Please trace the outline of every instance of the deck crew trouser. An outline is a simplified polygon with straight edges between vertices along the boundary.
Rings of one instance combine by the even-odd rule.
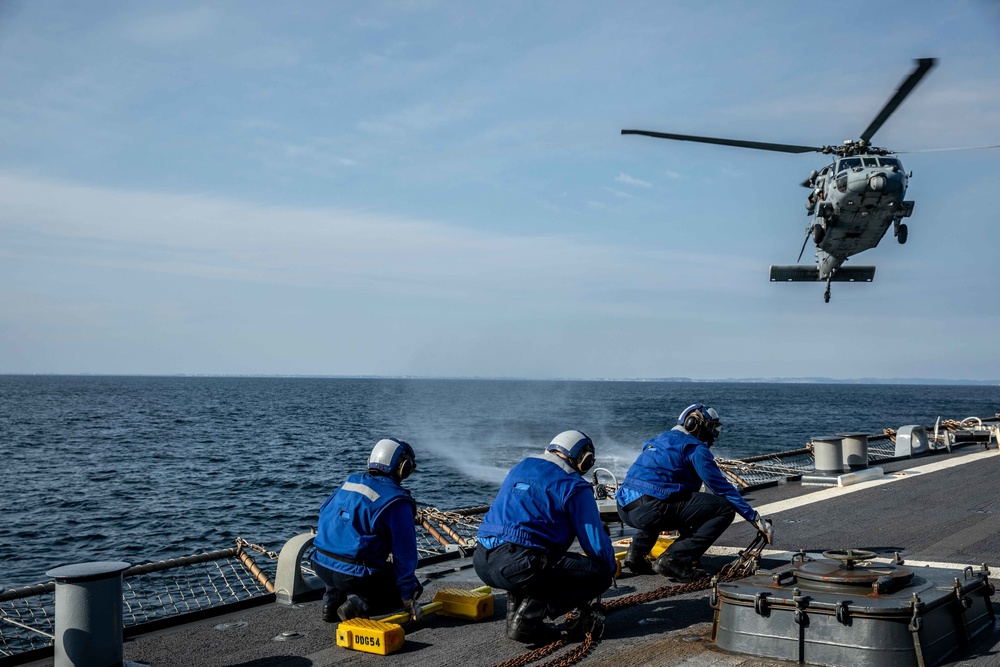
[[[480,545],[474,552],[474,566],[477,574],[483,582],[491,586],[512,592],[519,598],[529,598],[544,602],[547,610],[546,616],[553,618],[585,605],[599,596],[610,586],[611,580],[602,562],[576,553],[567,553],[551,561],[543,551],[511,543],[506,543],[489,550]]]
[[[672,493],[666,500],[645,495],[625,506],[618,505],[619,516],[624,523],[637,529],[632,544],[636,554],[648,555],[661,531],[676,530],[681,536],[668,547],[666,553],[675,560],[686,565],[696,564],[707,550],[722,534],[735,519],[735,508],[723,498],[710,493],[696,492]]]
[[[371,615],[387,613],[402,607],[402,599],[391,568],[380,570],[369,576],[359,577],[346,574],[330,569],[312,560],[313,569],[326,586],[324,597],[324,607],[335,609],[345,602],[348,595],[356,595],[364,601]]]

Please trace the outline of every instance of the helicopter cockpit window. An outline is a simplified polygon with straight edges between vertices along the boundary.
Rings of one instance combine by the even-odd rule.
[[[882,166],[891,167],[895,167],[901,170],[901,164],[899,160],[895,158],[881,157],[879,159]]]
[[[861,158],[852,157],[850,158],[846,158],[841,160],[838,166],[838,171],[842,171],[846,170],[850,168],[858,167],[862,166]]]
[[[871,167],[878,166],[878,162],[877,158],[873,157],[863,157],[863,165],[866,167]]]

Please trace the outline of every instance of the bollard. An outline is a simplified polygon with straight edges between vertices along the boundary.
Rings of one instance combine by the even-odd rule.
[[[55,626],[54,667],[116,667],[123,664],[122,580],[122,574],[131,564],[118,561],[102,561],[63,566],[48,571],[46,575],[55,579]]]
[[[843,441],[842,436],[834,436],[830,437],[818,437],[812,439],[815,461],[816,474],[838,475],[843,471]]]
[[[854,472],[868,468],[869,463],[868,456],[868,435],[865,433],[853,433],[849,434],[842,434],[842,464],[844,469]]]
[[[843,436],[830,436],[828,437],[812,437],[812,446],[815,463],[815,469],[813,473],[802,475],[801,484],[808,485],[833,486],[837,485],[837,478],[843,471]]]

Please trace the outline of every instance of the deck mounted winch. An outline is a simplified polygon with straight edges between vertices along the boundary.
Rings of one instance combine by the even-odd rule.
[[[813,559],[800,552],[787,565],[733,582],[718,582],[712,597],[714,613],[713,638],[723,650],[808,664],[850,667],[931,667],[968,642],[969,638],[992,626],[995,620],[990,596],[995,592],[986,566],[959,571],[920,567],[906,567],[898,557],[893,563],[870,563],[877,555],[867,550],[824,551],[824,558]]]

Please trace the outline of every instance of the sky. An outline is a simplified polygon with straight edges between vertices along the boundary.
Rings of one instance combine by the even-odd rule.
[[[768,266],[794,263],[806,231],[803,178],[828,162],[818,154],[793,155],[620,135],[622,127],[811,146],[857,138],[922,56],[940,62],[878,132],[874,144],[904,150],[1000,144],[1000,2],[981,0],[946,2],[591,2],[109,2],[5,1],[0,4],[0,373],[387,375],[469,377],[651,378],[856,377],[1000,379],[998,294],[1000,149],[902,155],[915,207],[905,247],[889,237],[851,262],[878,266],[873,284],[834,284],[832,302],[823,304],[821,283],[771,284]]]

